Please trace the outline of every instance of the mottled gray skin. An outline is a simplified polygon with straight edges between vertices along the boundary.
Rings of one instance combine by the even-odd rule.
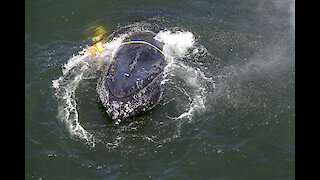
[[[113,118],[118,125],[124,118],[140,114],[154,107],[160,101],[163,91],[161,86],[161,82],[163,79],[163,71],[166,64],[165,59],[163,54],[151,46],[146,44],[125,44],[120,46],[112,62],[98,84],[97,91],[100,100],[109,116]],[[142,33],[137,33],[124,40],[124,42],[138,40],[146,41],[156,46],[162,50],[164,44],[154,39],[155,34],[150,32],[144,32]]]

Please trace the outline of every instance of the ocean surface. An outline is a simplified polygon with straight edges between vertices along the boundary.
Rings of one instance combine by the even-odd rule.
[[[246,180],[250,179],[269,180],[295,180],[295,0],[163,0],[159,1],[135,0],[55,0],[30,0],[25,2],[25,179],[133,179],[178,180],[198,179],[213,180]],[[151,110],[115,125],[99,101],[96,90],[98,81],[125,37],[141,31],[152,31],[156,33],[156,39],[165,43],[164,49],[167,65],[164,71],[165,79],[162,83],[165,90],[161,102]],[[102,44],[106,51],[95,56],[89,56],[83,50],[111,34],[109,41]]]

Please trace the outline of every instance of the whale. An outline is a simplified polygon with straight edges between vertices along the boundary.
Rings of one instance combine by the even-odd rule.
[[[141,114],[155,107],[161,99],[163,92],[162,82],[164,78],[164,69],[166,65],[165,56],[163,52],[164,43],[155,39],[155,32],[137,32],[139,33],[134,33],[125,38],[113,57],[112,61],[106,66],[98,83],[97,88],[98,99],[104,107],[109,117],[110,117],[114,120],[115,124],[118,124],[126,118]]]

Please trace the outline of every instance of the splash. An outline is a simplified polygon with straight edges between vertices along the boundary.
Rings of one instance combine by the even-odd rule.
[[[214,82],[212,78],[206,76],[203,70],[196,61],[200,52],[204,55],[210,55],[207,51],[203,46],[197,47],[196,44],[196,40],[194,36],[191,32],[187,31],[175,31],[168,30],[164,31],[160,31],[154,38],[165,43],[163,50],[164,54],[165,53],[168,64],[165,68],[164,72],[165,76],[162,84],[168,83],[173,85],[175,89],[176,89],[185,96],[187,97],[188,101],[188,105],[186,105],[185,111],[175,117],[168,117],[175,120],[187,118],[191,122],[194,112],[205,110],[206,98],[206,94],[207,90],[205,86],[209,83],[213,87],[215,86]]]
[[[93,135],[86,131],[80,124],[79,119],[79,115],[77,109],[77,103],[75,99],[75,92],[80,82],[83,78],[85,72],[88,68],[88,64],[85,60],[87,56],[82,50],[78,55],[71,57],[67,63],[63,65],[62,70],[62,75],[57,79],[52,81],[52,85],[56,90],[55,95],[59,102],[58,111],[58,118],[66,124],[69,132],[72,135],[80,138],[86,140],[87,143],[92,146],[95,146],[94,141]]]
[[[68,130],[72,137],[76,137],[85,140],[89,146],[94,147],[95,145],[95,139],[92,133],[89,133],[80,123],[79,118],[79,114],[77,108],[76,91],[81,81],[85,79],[92,74],[106,63],[106,61],[111,60],[116,50],[120,45],[124,37],[118,37],[113,41],[109,43],[104,44],[105,52],[98,56],[109,57],[111,58],[107,58],[92,57],[85,52],[85,48],[68,60],[62,67],[62,74],[59,78],[52,81],[52,87],[56,90],[55,95],[58,102],[58,113],[57,117],[64,123],[65,123]],[[91,59],[95,58],[95,60]],[[94,69],[91,68],[94,67]]]
[[[142,135],[141,139],[147,140],[153,143],[161,142],[162,143],[170,141],[176,138],[180,137],[182,123],[187,122],[192,122],[193,117],[197,112],[201,112],[206,109],[206,100],[207,92],[214,88],[214,80],[206,75],[205,70],[202,65],[198,60],[205,56],[211,56],[203,46],[197,46],[196,39],[192,33],[188,31],[178,30],[160,30],[154,38],[165,43],[163,50],[167,64],[164,70],[164,79],[161,84],[171,89],[174,93],[169,92],[164,97],[165,101],[172,101],[177,106],[173,114],[167,114],[167,117],[177,123],[168,126],[176,126],[175,130],[171,134],[164,138],[157,140],[158,135]],[[52,81],[52,87],[56,90],[55,95],[58,102],[58,119],[66,125],[68,131],[72,137],[78,138],[84,140],[89,146],[94,147],[96,143],[104,141],[95,136],[95,132],[85,129],[81,124],[77,105],[77,97],[76,92],[81,82],[90,79],[100,79],[96,76],[92,75],[99,71],[103,71],[102,67],[111,62],[121,44],[124,39],[134,33],[144,31],[149,31],[145,24],[137,23],[136,24],[124,27],[108,42],[103,45],[105,51],[93,57],[85,53],[85,48],[76,55],[68,59],[66,63],[62,65],[62,75],[58,78]],[[121,134],[122,130],[121,128],[116,131],[121,135],[115,137],[114,141],[108,142],[105,146],[114,148],[120,145],[123,140],[128,136]],[[129,127],[125,126],[123,128],[137,128],[138,123],[130,123]],[[163,132],[167,131],[165,128]],[[184,121],[186,119],[189,121]]]

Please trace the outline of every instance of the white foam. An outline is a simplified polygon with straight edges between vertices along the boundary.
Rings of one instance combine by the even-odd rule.
[[[193,47],[195,42],[195,40],[194,35],[190,32],[184,32],[180,31],[172,32],[171,30],[168,30],[164,31],[160,31],[155,37],[156,40],[166,43],[163,49],[163,52],[168,55],[173,55],[173,54],[179,57],[184,57],[186,54],[189,48]]]
[[[63,75],[65,75],[72,69],[76,66],[80,64],[80,63],[84,63],[86,61],[82,61],[88,56],[87,52],[86,54],[84,49],[81,51],[80,51],[78,55],[73,55],[73,57],[68,60],[66,64],[64,64],[62,69]]]
[[[194,59],[188,55],[191,54],[197,58],[197,52],[208,52],[202,45],[200,48],[195,46],[195,39],[194,35],[190,32],[186,31],[174,31],[168,30],[164,31],[160,31],[155,37],[155,39],[164,43],[163,51],[166,57],[167,65],[164,70],[165,79],[162,82],[163,85],[169,82],[173,83],[175,87],[187,97],[189,101],[189,103],[186,110],[176,117],[168,117],[175,120],[187,118],[191,122],[194,112],[204,110],[205,108],[206,95],[205,94],[206,90],[203,84],[207,84],[208,82],[214,86],[212,79],[205,76],[201,69],[190,66],[188,63],[192,64],[192,62],[183,63],[182,59],[188,57],[187,59],[191,61]],[[172,77],[178,78],[185,83],[180,85],[172,81]]]
[[[98,55],[103,56],[107,56],[114,57],[114,56],[116,52],[119,48],[121,45],[123,40],[125,39],[126,35],[122,35],[120,36],[115,38],[109,42],[104,44],[103,43],[104,51],[104,52]]]
[[[58,101],[58,117],[62,122],[66,124],[68,130],[72,136],[75,136],[85,140],[91,146],[95,146],[93,135],[86,131],[80,124],[79,119],[79,115],[77,109],[77,103],[75,99],[75,92],[80,82],[83,78],[83,76],[89,65],[85,60],[88,55],[83,50],[77,55],[75,55],[67,61],[67,63],[62,66],[62,75],[57,79],[52,81],[52,87],[56,89],[55,96]]]

